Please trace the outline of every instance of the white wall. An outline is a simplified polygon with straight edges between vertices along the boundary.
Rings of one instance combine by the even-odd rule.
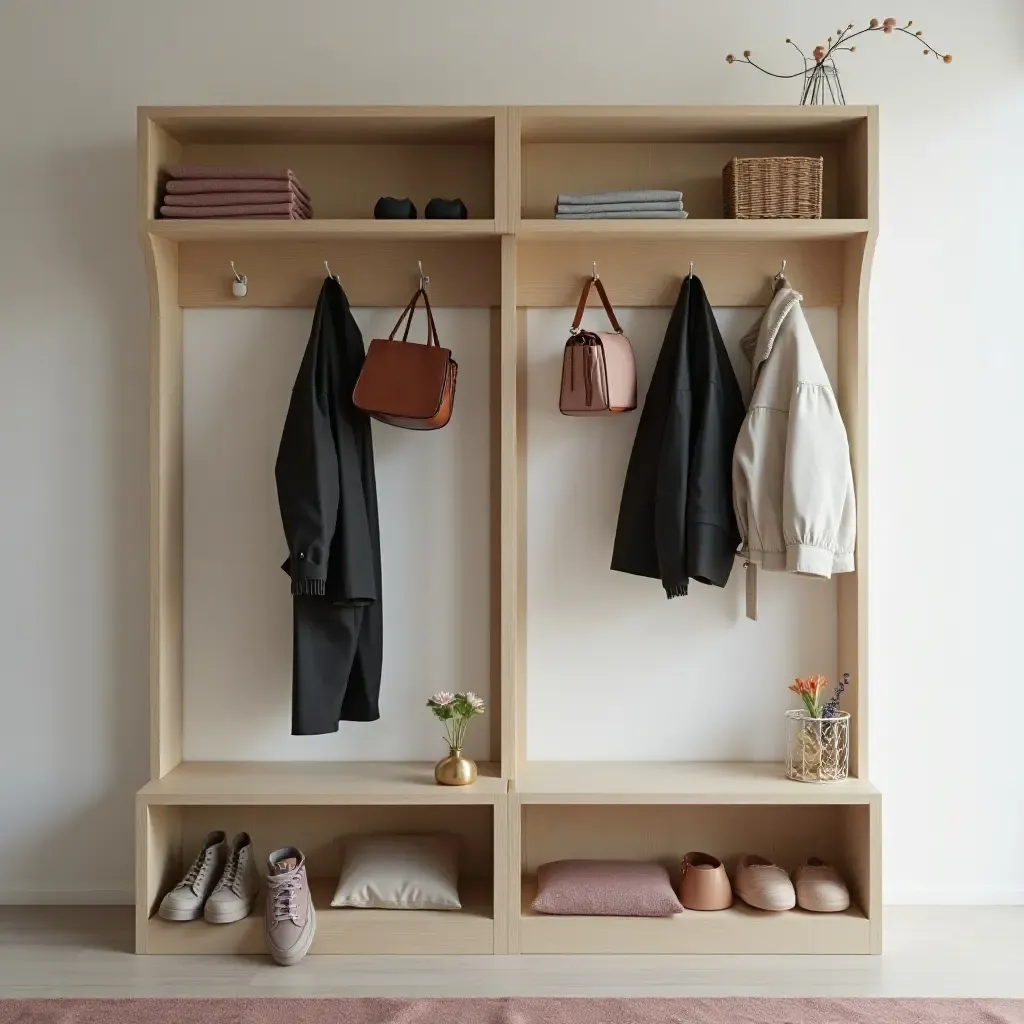
[[[745,618],[744,572],[737,564],[725,590],[692,583],[688,597],[667,601],[660,581],[609,571],[623,482],[640,414],[671,310],[616,308],[637,360],[639,409],[634,413],[594,419],[561,416],[558,407],[562,353],[572,310],[536,309],[527,314],[527,753],[540,760],[783,760],[783,711],[793,705],[785,686],[796,676],[814,672],[837,678],[837,594],[835,582],[764,573],[759,575],[759,620],[754,624]],[[745,398],[749,398],[750,364],[738,343],[759,316],[759,310],[718,308],[716,318]],[[807,309],[807,318],[829,374],[836,381],[837,310]],[[584,323],[595,330],[609,329],[603,311],[588,311]],[[614,305],[615,280],[605,282]]]
[[[724,53],[749,47],[778,67],[787,64],[786,34],[813,43],[840,24],[887,14],[858,0],[740,0],[715,6],[666,0],[520,0],[516,3],[295,0],[285,17],[271,0],[179,1],[172,6],[123,0],[54,4],[9,0],[0,9],[0,451],[4,569],[0,582],[0,676],[4,700],[0,800],[0,898],[125,899],[131,883],[131,795],[146,776],[146,294],[134,222],[134,107],[144,103],[540,103],[790,102],[794,87],[724,63]],[[881,237],[875,265],[871,313],[872,776],[885,792],[886,896],[892,900],[971,901],[1024,899],[1024,801],[1015,752],[1019,686],[1009,649],[1020,618],[1021,419],[1016,400],[1024,359],[1014,301],[1024,277],[1018,167],[1024,153],[1024,10],[1017,0],[933,0],[908,13],[957,59],[947,68],[923,58],[906,38],[870,37],[842,62],[848,99],[881,104]],[[960,858],[968,845],[975,870],[965,873]]]
[[[338,733],[315,737],[291,737],[292,609],[288,580],[279,567],[287,555],[274,484],[274,465],[292,385],[309,334],[312,311],[304,309],[187,310],[184,321],[185,411],[184,497],[184,757],[191,760],[437,760],[443,730],[424,705],[428,695],[438,690],[473,691],[490,700],[489,310],[436,310],[441,343],[452,348],[460,365],[456,416],[443,432],[408,432],[373,423],[375,466],[381,532],[385,650],[379,722],[342,724]],[[402,310],[354,310],[365,340],[387,336]],[[486,759],[489,747],[488,718],[470,728],[466,754]],[[425,322],[421,311],[410,336],[422,338]]]

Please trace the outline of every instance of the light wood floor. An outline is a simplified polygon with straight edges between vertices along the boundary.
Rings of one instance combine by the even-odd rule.
[[[632,996],[672,996],[695,995],[1024,997],[1024,907],[954,908],[897,907],[887,909],[886,954],[880,957],[829,956],[597,957],[310,957],[291,969],[278,968],[264,958],[188,956],[139,957],[130,953],[132,934],[131,910],[123,907],[0,908],[0,997],[63,996],[94,997],[139,996],[499,996],[503,995]]]

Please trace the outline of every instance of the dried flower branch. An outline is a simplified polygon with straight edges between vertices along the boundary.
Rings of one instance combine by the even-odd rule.
[[[790,74],[781,74],[770,71],[752,59],[752,51],[745,50],[741,59],[729,53],[725,58],[728,64],[745,63],[770,76],[779,79],[805,78],[805,84],[801,99],[802,104],[824,101],[824,89],[828,89],[833,102],[845,103],[834,58],[836,52],[856,52],[856,47],[848,44],[861,35],[880,32],[889,35],[900,33],[925,44],[924,55],[933,54],[937,60],[949,65],[952,61],[952,55],[938,51],[925,40],[920,30],[912,31],[913,21],[909,20],[905,26],[899,26],[894,18],[887,18],[881,22],[876,18],[871,18],[867,27],[854,31],[854,23],[838,30],[835,37],[829,36],[826,45],[815,46],[810,59],[792,39],[787,37],[786,42],[797,50],[804,62],[804,69]]]

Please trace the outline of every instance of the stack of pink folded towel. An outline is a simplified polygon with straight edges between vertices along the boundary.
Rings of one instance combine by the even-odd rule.
[[[160,211],[161,217],[170,218],[310,219],[313,215],[309,197],[292,171],[194,165],[167,168],[168,177]]]

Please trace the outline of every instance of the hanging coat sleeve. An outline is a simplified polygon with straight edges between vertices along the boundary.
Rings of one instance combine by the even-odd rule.
[[[292,579],[292,595],[324,596],[326,589],[329,553],[337,522],[339,487],[337,447],[327,406],[328,352],[321,342],[323,299],[322,295],[315,314],[310,339],[292,392],[275,470],[281,514],[290,555],[285,567]]]

